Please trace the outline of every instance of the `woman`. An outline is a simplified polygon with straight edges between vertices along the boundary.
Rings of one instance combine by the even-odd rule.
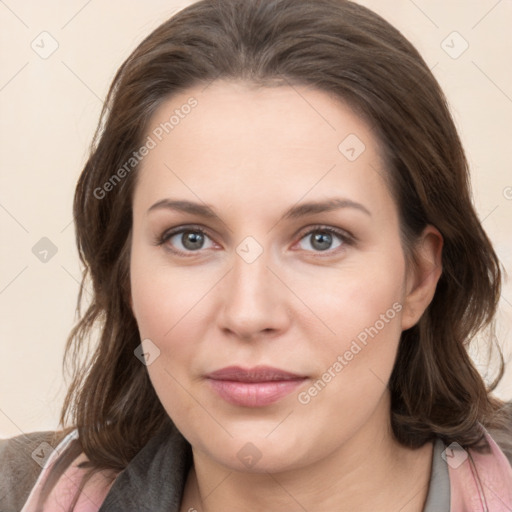
[[[428,511],[511,510],[512,486],[510,407],[491,395],[465,350],[474,333],[492,324],[500,291],[500,264],[471,204],[466,158],[440,88],[419,54],[398,31],[370,10],[344,0],[218,0],[194,3],[155,30],[121,66],[110,89],[92,152],[77,185],[74,209],[79,251],[94,290],[93,301],[70,336],[68,352],[76,372],[62,414],[63,431],[13,440],[2,448],[3,482],[12,482],[7,506],[28,512],[39,510],[112,511],[329,510]],[[79,356],[94,326],[102,328],[96,351],[85,363]],[[44,460],[42,471],[33,470],[36,458]]]

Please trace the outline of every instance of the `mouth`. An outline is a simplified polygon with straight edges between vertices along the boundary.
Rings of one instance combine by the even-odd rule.
[[[209,373],[206,378],[212,389],[222,398],[230,404],[245,407],[261,407],[275,403],[291,393],[309,377],[266,366],[261,366],[250,369],[246,369],[236,366],[232,366]]]

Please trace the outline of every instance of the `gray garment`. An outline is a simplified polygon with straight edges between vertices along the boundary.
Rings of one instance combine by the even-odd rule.
[[[192,455],[190,445],[174,427],[170,433],[164,433],[148,443],[117,478],[99,511],[100,512],[124,512],[128,511],[147,512],[179,512],[184,488],[190,467],[192,463]],[[437,438],[434,444],[431,476],[428,495],[424,512],[450,512],[450,486],[447,465],[442,458],[441,454],[445,448],[444,443]]]
[[[187,476],[192,464],[192,454],[191,447],[174,425],[171,425],[160,434],[151,439],[118,476],[98,512],[126,512],[130,511],[145,512],[179,512]]]
[[[445,444],[438,437],[434,443],[430,483],[427,498],[423,512],[450,512],[450,486],[449,473],[447,463],[443,460],[441,455],[445,448]]]

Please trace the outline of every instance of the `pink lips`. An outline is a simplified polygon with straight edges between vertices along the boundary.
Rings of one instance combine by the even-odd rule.
[[[206,376],[208,381],[214,390],[224,399],[231,404],[248,407],[260,407],[274,403],[290,393],[303,383],[306,377],[284,371],[276,368],[261,366],[250,369],[244,369],[240,367],[232,366],[211,373]]]

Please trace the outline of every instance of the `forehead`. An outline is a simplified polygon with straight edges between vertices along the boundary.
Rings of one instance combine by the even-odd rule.
[[[195,192],[212,196],[218,193],[235,197],[266,195],[269,200],[285,197],[297,201],[311,190],[321,194],[338,187],[343,192],[360,196],[385,186],[378,142],[367,123],[347,105],[323,91],[299,85],[257,88],[241,82],[216,81],[207,86],[193,87],[170,98],[161,104],[149,121],[144,140],[149,141],[152,147],[140,164],[137,188],[147,195],[163,194],[165,190],[178,190],[189,196]]]

